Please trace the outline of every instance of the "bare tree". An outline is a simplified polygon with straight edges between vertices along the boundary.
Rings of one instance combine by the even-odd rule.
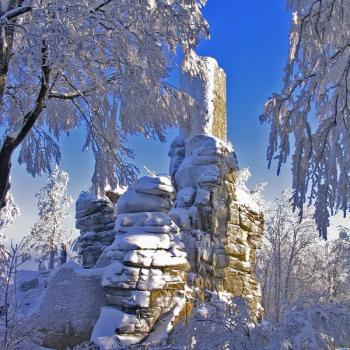
[[[282,321],[282,317],[285,311],[285,308],[299,297],[295,292],[296,282],[301,271],[298,271],[301,267],[304,260],[309,253],[309,247],[318,243],[318,236],[312,211],[309,207],[305,212],[305,216],[301,222],[296,213],[293,213],[293,208],[290,202],[291,191],[287,190],[282,193],[282,196],[269,205],[265,213],[265,244],[258,256],[257,267],[257,273],[262,284],[263,298],[263,304],[267,317],[278,323]],[[311,255],[307,259],[307,263],[309,267],[313,266]],[[303,277],[307,277],[307,269],[305,269]]]
[[[23,252],[23,246],[22,242],[14,245],[12,241],[9,248],[7,248],[3,245],[0,246],[0,295],[0,306],[0,320],[1,348],[5,350],[8,349],[14,349],[22,341],[21,332],[20,321],[18,318],[18,309],[19,305],[17,299],[17,283],[16,283],[18,268],[26,262],[29,256]]]

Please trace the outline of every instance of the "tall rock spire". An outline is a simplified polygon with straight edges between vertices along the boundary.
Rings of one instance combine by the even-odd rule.
[[[216,60],[210,57],[201,57],[199,62],[199,75],[191,77],[187,74],[182,74],[180,80],[180,86],[181,90],[187,93],[195,99],[196,107],[191,111],[187,117],[187,121],[180,129],[180,136],[186,138],[190,138],[194,136],[203,134],[216,137],[225,141],[227,137],[227,120],[226,97],[226,75],[222,68],[220,68]]]

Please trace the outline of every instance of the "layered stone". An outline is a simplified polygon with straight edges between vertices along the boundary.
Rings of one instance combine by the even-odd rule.
[[[77,251],[82,261],[82,265],[87,268],[94,266],[105,247],[109,246],[114,240],[114,226],[116,215],[114,204],[107,196],[99,198],[90,192],[82,192],[79,197],[76,203],[76,228],[80,230],[80,235],[77,241]]]
[[[212,136],[198,135],[185,142],[183,160],[172,174],[178,190],[174,207],[169,214],[180,228],[180,232],[186,248],[192,271],[190,285],[197,290],[199,296],[204,295],[205,290],[230,293],[234,296],[243,296],[251,308],[252,314],[255,319],[260,319],[262,310],[260,287],[254,275],[255,256],[256,250],[261,244],[263,232],[263,217],[260,213],[248,190],[244,188],[237,188],[236,179],[238,169],[235,154],[229,145],[224,141]],[[174,141],[172,148],[177,148],[180,142]],[[169,155],[176,154],[172,149]]]
[[[126,345],[140,342],[158,327],[158,322],[165,319],[169,327],[186,305],[185,288],[189,266],[185,249],[177,226],[166,213],[171,208],[174,189],[168,177],[143,177],[119,199],[117,206],[118,214],[115,227],[115,239],[112,245],[105,249],[97,265],[105,267],[102,282],[108,305],[102,308],[91,339],[103,349],[114,349]],[[112,321],[113,329],[104,326]]]

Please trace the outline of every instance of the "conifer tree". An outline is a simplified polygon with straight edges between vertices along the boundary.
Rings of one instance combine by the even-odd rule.
[[[48,265],[48,269],[53,269],[56,257],[61,246],[70,242],[71,238],[71,233],[66,232],[65,221],[69,214],[69,209],[73,200],[67,193],[67,187],[69,179],[68,173],[60,169],[56,166],[49,176],[47,183],[36,195],[38,200],[39,218],[32,228],[30,235],[26,237],[24,244],[27,250],[33,253],[43,260],[49,260]]]

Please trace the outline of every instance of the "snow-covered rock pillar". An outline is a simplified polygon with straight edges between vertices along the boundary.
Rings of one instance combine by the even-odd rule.
[[[200,75],[193,77],[183,73],[180,77],[181,90],[187,93],[193,97],[197,103],[197,109],[191,109],[191,114],[187,116],[188,122],[180,128],[180,136],[187,139],[200,134],[212,135],[222,140],[226,140],[227,136],[227,119],[226,96],[226,75],[223,69],[219,67],[218,63],[214,58],[208,57],[202,57],[199,65],[200,71]]]
[[[182,78],[182,89],[190,93],[197,101],[201,113],[191,115],[188,125],[182,127],[179,137],[173,142],[169,155],[171,159],[170,173],[177,190],[175,205],[169,214],[180,228],[180,232],[185,245],[191,267],[189,284],[202,296],[206,290],[229,293],[233,296],[242,296],[249,303],[254,318],[258,319],[262,313],[260,287],[253,273],[254,269],[256,251],[261,244],[263,232],[263,217],[246,186],[237,186],[238,164],[232,147],[226,140],[226,101],[225,75],[213,58],[202,58],[204,72],[192,80],[186,76]]]
[[[180,313],[186,312],[187,303],[185,292],[185,288],[189,266],[184,246],[179,235],[179,229],[166,213],[172,205],[174,190],[170,180],[166,177],[147,177],[142,178],[120,198],[117,204],[117,217],[115,229],[115,239],[112,245],[105,249],[97,265],[105,267],[102,283],[109,306],[102,307],[100,316],[94,328],[92,339],[101,349],[117,349],[128,344],[138,343],[147,337],[148,344],[157,338],[157,333],[166,334]]]

